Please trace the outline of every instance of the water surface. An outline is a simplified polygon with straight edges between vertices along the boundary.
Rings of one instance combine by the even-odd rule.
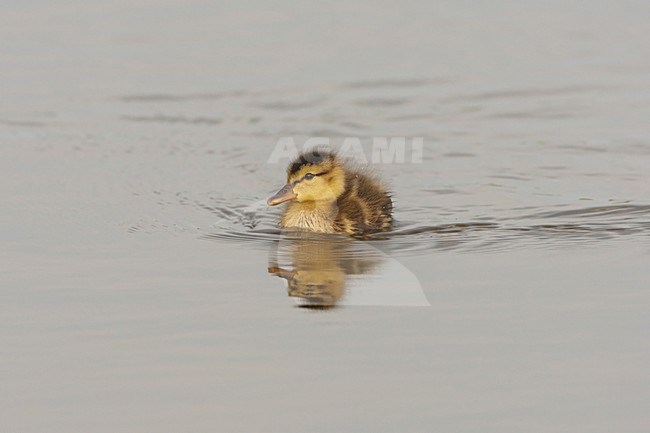
[[[127,7],[117,1],[59,4],[9,2],[1,16],[0,181],[0,257],[5,266],[0,280],[0,430],[25,432],[332,431],[575,432],[644,432],[650,428],[649,262],[650,254],[650,59],[642,42],[650,37],[646,2],[518,2],[433,4],[365,2],[314,6],[300,4],[144,2]],[[329,137],[335,146],[351,135],[368,151],[375,136],[424,137],[422,164],[378,164],[374,167],[394,193],[396,225],[392,231],[357,239],[286,234],[277,229],[279,209],[267,207],[264,200],[284,182],[285,161],[266,163],[280,137],[291,137],[299,144],[312,136]]]

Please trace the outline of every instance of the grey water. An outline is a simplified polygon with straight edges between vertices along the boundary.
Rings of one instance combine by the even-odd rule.
[[[172,432],[185,431],[344,432],[478,432],[646,432],[650,427],[650,122],[649,4],[645,2],[338,2],[326,4],[248,2],[45,2],[6,2],[0,15],[0,182],[0,432]],[[423,137],[422,161],[370,165],[390,187],[395,205],[395,228],[360,239],[287,233],[276,227],[281,210],[267,207],[264,200],[284,183],[287,160],[269,161],[278,140],[289,137],[299,146],[312,137],[326,137],[337,147],[353,136],[370,156],[373,137]]]

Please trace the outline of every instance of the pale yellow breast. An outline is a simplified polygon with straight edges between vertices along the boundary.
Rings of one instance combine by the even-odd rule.
[[[329,205],[325,208],[320,208],[309,205],[310,206],[299,203],[290,203],[287,207],[280,221],[280,226],[286,228],[295,228],[317,232],[328,233],[335,233],[334,222],[335,215],[332,215],[332,210]]]

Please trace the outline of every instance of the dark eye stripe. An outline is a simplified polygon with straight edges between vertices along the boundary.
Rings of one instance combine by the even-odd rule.
[[[321,176],[329,173],[330,172],[329,170],[324,172],[318,173],[309,173],[307,174],[312,174],[314,177],[319,176]],[[299,179],[295,180],[290,184],[294,185],[306,179],[306,175]]]
[[[317,176],[321,176],[326,174],[330,172],[328,171],[324,171],[326,172],[316,173],[308,173],[299,180],[296,182],[299,182],[303,180],[307,179],[307,175],[311,174],[311,175],[315,177]]]

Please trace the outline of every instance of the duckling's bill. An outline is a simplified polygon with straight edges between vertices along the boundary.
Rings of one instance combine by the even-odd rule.
[[[293,190],[292,185],[288,183],[274,195],[267,200],[267,205],[274,206],[280,204],[287,201],[293,200],[297,198],[297,196]]]

